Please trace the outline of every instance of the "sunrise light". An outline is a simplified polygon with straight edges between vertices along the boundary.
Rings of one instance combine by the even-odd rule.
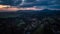
[[[39,8],[33,7],[28,7],[22,8],[24,7],[17,8],[16,6],[4,5],[0,5],[0,10],[7,11],[13,11],[24,10],[43,10],[43,8]]]

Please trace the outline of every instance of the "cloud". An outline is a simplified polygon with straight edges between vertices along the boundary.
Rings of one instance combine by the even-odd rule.
[[[26,7],[29,7],[29,6],[40,6],[40,8],[60,8],[60,0],[13,0],[13,2],[10,2],[12,4],[15,5],[17,7],[18,6],[18,7],[21,7],[21,6],[25,7],[26,6]],[[0,2],[3,2],[3,1],[0,1]],[[6,3],[10,5],[9,3]],[[9,1],[8,1],[9,2]],[[32,1],[32,2],[31,1]]]
[[[22,8],[17,8],[16,6],[4,5],[0,5],[0,10],[7,11],[13,11],[24,10],[43,10],[43,8],[39,8],[33,7],[26,7],[24,8],[20,7]]]
[[[4,1],[0,1],[0,3],[2,2]]]

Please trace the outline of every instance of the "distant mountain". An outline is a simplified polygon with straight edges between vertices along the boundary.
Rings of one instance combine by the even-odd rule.
[[[30,17],[34,15],[34,17],[37,16],[41,16],[39,15],[44,16],[49,16],[56,15],[60,14],[60,10],[51,10],[45,9],[40,11],[36,11],[28,10],[30,11],[27,10],[14,12],[0,12],[0,18],[3,17],[1,18],[13,17],[21,17],[26,16],[30,16]]]

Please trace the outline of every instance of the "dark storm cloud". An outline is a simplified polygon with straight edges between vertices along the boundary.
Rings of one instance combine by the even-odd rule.
[[[47,8],[59,8],[60,6],[60,0],[0,0],[0,4],[6,4],[10,5],[21,6],[21,5],[24,6],[41,6]]]

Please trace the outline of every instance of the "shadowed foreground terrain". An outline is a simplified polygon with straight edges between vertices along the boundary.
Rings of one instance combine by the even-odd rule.
[[[60,11],[58,10],[43,10],[41,11],[24,11],[10,12],[0,12],[0,33],[3,34],[60,34]]]

